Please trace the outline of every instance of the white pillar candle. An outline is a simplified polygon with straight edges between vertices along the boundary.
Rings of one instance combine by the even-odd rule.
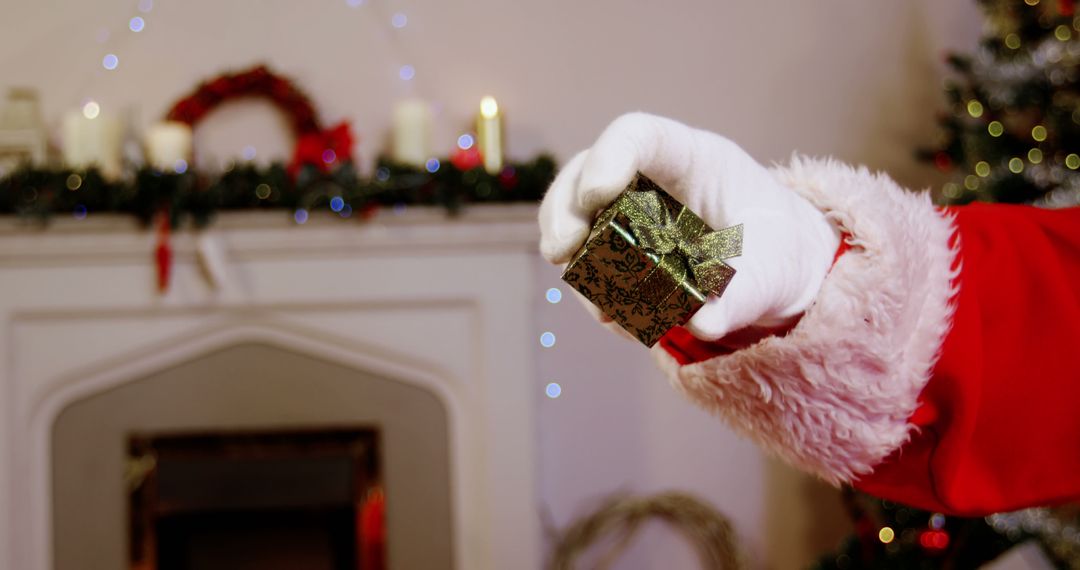
[[[498,105],[494,97],[486,96],[481,99],[480,110],[477,120],[478,150],[483,160],[485,170],[491,174],[496,174],[501,171],[503,162],[502,135],[502,120]]]
[[[64,118],[62,128],[63,155],[66,164],[73,168],[88,168],[94,165],[101,170],[102,175],[109,179],[115,179],[120,176],[122,167],[121,156],[121,145],[123,132],[121,123],[118,118],[102,113],[97,103],[89,102],[80,110],[68,112]]]
[[[193,135],[191,127],[185,123],[174,121],[165,121],[152,126],[147,132],[146,139],[147,162],[152,167],[158,170],[169,172],[186,170],[192,155]]]
[[[407,99],[396,104],[393,112],[392,157],[394,161],[422,168],[431,156],[431,148],[430,144],[431,134],[432,112],[427,102],[419,99]]]

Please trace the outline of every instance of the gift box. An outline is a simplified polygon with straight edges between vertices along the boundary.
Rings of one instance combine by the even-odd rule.
[[[672,327],[683,324],[704,304],[709,294],[720,296],[736,273],[724,260],[742,254],[742,225],[735,226],[716,231],[640,172],[618,199],[598,215],[584,245],[573,257],[562,276],[564,280],[645,345],[651,347]]]

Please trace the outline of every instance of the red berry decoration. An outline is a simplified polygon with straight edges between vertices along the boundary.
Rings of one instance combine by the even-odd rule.
[[[939,170],[943,172],[949,172],[952,168],[952,161],[948,154],[944,152],[939,152],[935,154],[934,161],[935,165]]]
[[[920,546],[929,553],[940,553],[946,550],[950,541],[948,533],[943,530],[929,529],[922,532],[919,537]]]

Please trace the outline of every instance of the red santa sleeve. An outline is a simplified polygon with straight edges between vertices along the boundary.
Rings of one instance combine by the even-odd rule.
[[[740,348],[697,340],[682,329],[672,330],[653,351],[680,391],[780,457],[833,483],[850,483],[872,494],[918,507],[952,514],[977,515],[1080,498],[1080,415],[1074,410],[1080,397],[1080,360],[1069,354],[1080,335],[1080,209],[1051,211],[1022,206],[974,205],[944,210],[934,209],[926,195],[907,192],[885,177],[834,162],[798,160],[775,174],[819,207],[849,235],[849,250],[837,260],[812,307],[791,330]]]

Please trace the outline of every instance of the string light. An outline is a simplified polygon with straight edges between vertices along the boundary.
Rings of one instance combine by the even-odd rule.
[[[943,188],[943,192],[944,196],[948,198],[953,199],[959,198],[961,194],[961,190],[959,185],[955,183],[951,182],[945,184]]]
[[[1011,172],[1018,174],[1022,172],[1024,168],[1023,161],[1019,158],[1015,158],[1010,159],[1008,163],[1008,167]]]
[[[1080,168],[1080,155],[1073,153],[1071,153],[1065,157],[1065,163],[1068,168],[1074,170]]]
[[[550,332],[545,332],[540,335],[540,343],[544,348],[549,348],[555,345],[556,339],[554,333]]]
[[[1004,42],[1007,48],[1015,50],[1021,48],[1021,41],[1019,36],[1015,33],[1010,33],[1006,35]]]
[[[978,100],[972,100],[967,103],[967,110],[970,115],[975,118],[981,117],[983,113],[983,106]]]
[[[302,224],[306,223],[309,217],[307,210],[303,209],[297,209],[294,213],[294,221],[298,224]]]
[[[977,175],[981,177],[985,177],[989,176],[991,169],[989,163],[985,161],[979,161],[975,166],[975,171]]]
[[[177,173],[181,174],[186,172],[188,168],[188,164],[185,160],[181,159],[177,159],[173,166],[173,170]]]
[[[1068,41],[1072,36],[1071,30],[1067,26],[1063,25],[1059,25],[1055,30],[1054,34],[1056,38],[1060,41]]]
[[[1045,141],[1047,137],[1047,130],[1045,126],[1037,125],[1032,128],[1031,135],[1034,140],[1040,142]]]
[[[135,16],[129,20],[129,29],[133,32],[137,33],[142,31],[145,27],[145,22],[143,18],[139,16]]]
[[[979,186],[979,179],[974,175],[967,175],[964,180],[964,187],[970,190],[976,190]]]
[[[546,385],[545,389],[545,393],[549,398],[554,399],[558,398],[562,392],[561,386],[558,383],[552,382]]]
[[[1004,128],[1002,123],[998,121],[994,120],[989,123],[987,129],[990,135],[994,137],[1000,137],[1004,132]]]
[[[96,102],[91,100],[84,104],[82,111],[85,118],[90,119],[95,119],[100,113],[100,105]]]
[[[69,190],[73,191],[77,191],[81,187],[82,183],[82,178],[77,174],[72,174],[67,177],[66,182],[66,186]]]
[[[263,183],[256,185],[255,191],[256,197],[262,200],[268,199],[270,197],[272,189],[268,184]]]
[[[458,137],[457,144],[458,147],[463,150],[467,150],[471,148],[475,143],[474,137],[470,134],[463,134]]]
[[[545,294],[546,301],[552,304],[556,304],[560,302],[562,298],[562,293],[560,289],[552,287],[548,289]]]
[[[403,80],[407,81],[412,80],[415,76],[415,68],[411,65],[402,65],[399,71],[399,77]]]
[[[391,23],[393,27],[399,29],[404,28],[407,24],[408,20],[407,16],[403,13],[398,12],[393,15],[391,19]]]
[[[117,68],[119,62],[118,57],[114,54],[109,53],[104,56],[102,62],[103,67],[108,70],[113,70]]]
[[[343,198],[339,196],[334,196],[330,201],[330,207],[332,211],[336,212],[340,212],[344,209],[345,203]]]
[[[425,162],[425,168],[429,173],[433,173],[437,172],[440,168],[441,164],[439,160],[435,158],[431,158]]]
[[[1037,148],[1033,148],[1028,151],[1028,160],[1033,164],[1038,164],[1042,162],[1043,158],[1043,154],[1041,150]]]
[[[895,532],[891,527],[885,526],[880,529],[878,535],[879,540],[884,544],[889,544],[894,540],[895,536]]]

